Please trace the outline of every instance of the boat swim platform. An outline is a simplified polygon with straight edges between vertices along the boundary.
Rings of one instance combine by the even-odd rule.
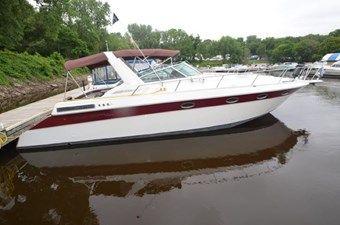
[[[39,122],[43,120],[50,115],[53,108],[55,104],[59,102],[64,100],[65,92],[42,100],[37,101],[15,109],[5,112],[0,114],[0,151],[3,146],[18,138],[22,133],[28,130],[32,127]],[[77,98],[83,94],[82,89],[84,88],[77,88],[66,93],[66,97]]]

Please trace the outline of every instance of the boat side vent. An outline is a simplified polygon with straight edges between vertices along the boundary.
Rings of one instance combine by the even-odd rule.
[[[259,94],[258,96],[257,94],[257,99],[260,100],[266,99],[268,96],[268,94]]]
[[[230,97],[226,99],[226,103],[231,104],[235,103],[239,101],[239,98],[237,97]]]
[[[87,105],[71,106],[67,107],[63,107],[57,108],[57,112],[64,112],[69,111],[80,110],[91,109],[95,108],[95,105],[93,104],[89,104]]]
[[[281,92],[281,95],[284,96],[290,94],[290,91],[285,91]]]
[[[195,103],[193,102],[185,102],[180,105],[181,109],[187,109],[194,108],[195,107]]]

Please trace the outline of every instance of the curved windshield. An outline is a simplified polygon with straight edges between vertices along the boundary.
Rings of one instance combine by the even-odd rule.
[[[92,70],[93,80],[93,84],[96,85],[113,84],[120,80],[120,79],[117,73],[112,66],[105,66],[103,67],[99,67]]]
[[[184,62],[174,65],[174,68],[183,74],[187,77],[189,76],[193,76],[201,74],[197,69],[185,62]]]
[[[138,74],[141,79],[145,82],[152,82],[162,80],[168,80],[182,78],[193,76],[201,74],[199,71],[192,66],[185,62],[181,62],[181,63],[173,65],[158,65],[158,67],[154,68],[150,68],[139,72]]]

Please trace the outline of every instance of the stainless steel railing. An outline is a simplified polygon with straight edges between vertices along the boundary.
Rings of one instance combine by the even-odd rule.
[[[220,88],[220,85],[225,77],[231,75],[231,73],[224,73],[226,74],[207,75],[203,77],[202,76],[182,78],[174,80],[166,80],[147,83],[142,84],[137,86],[131,94],[131,95],[135,95],[140,88],[146,86],[154,86],[158,84],[162,87],[163,89],[165,84],[174,83],[172,82],[177,82],[173,91],[173,92],[177,92],[178,91],[181,84],[186,81],[193,81],[199,79],[204,82],[205,81],[209,79],[214,78],[220,77],[221,78],[216,81],[216,85],[212,88]],[[255,85],[260,75],[265,75],[258,72],[253,80],[248,85],[244,85],[229,87],[227,88],[233,88],[246,87],[257,86],[259,85]],[[289,69],[282,70],[279,76],[279,80],[271,83],[265,84],[261,84],[261,86],[264,85],[269,85],[278,84],[282,82],[283,78],[285,78]],[[296,79],[294,79],[288,80],[292,82]],[[205,89],[207,88],[202,88]]]

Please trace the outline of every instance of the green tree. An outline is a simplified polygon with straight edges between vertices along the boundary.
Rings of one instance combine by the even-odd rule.
[[[197,51],[198,55],[202,57],[202,59],[212,58],[214,56],[218,54],[217,51],[218,47],[217,46],[217,42],[213,40],[207,39],[208,40],[201,41],[198,46]]]
[[[86,54],[99,52],[105,48],[105,40],[107,33],[106,28],[110,23],[109,15],[110,9],[109,4],[94,0],[37,0],[38,10],[29,21],[30,25],[25,31],[25,37],[23,43],[23,49],[31,53],[37,52],[45,56],[49,55],[55,51],[60,51],[65,57],[73,57],[86,55]]]
[[[316,41],[312,39],[309,39],[305,38],[303,39],[294,45],[293,49],[295,58],[296,61],[301,62],[312,62],[317,60],[321,57],[317,54],[319,47],[319,43]]]
[[[250,35],[252,36],[248,36],[246,40],[246,45],[250,51],[251,54],[254,55],[260,55],[259,52],[259,48],[261,44],[261,40],[259,37],[258,39],[256,35]]]
[[[340,29],[337,29],[329,33],[329,36],[338,37],[340,36]]]
[[[78,34],[80,39],[86,43],[87,47],[91,53],[95,53],[101,51],[105,48],[105,39],[107,32],[106,28],[110,23],[110,7],[108,3],[103,3],[99,1],[93,0],[70,0],[70,3],[66,18],[68,18],[66,22],[70,28],[75,30]]]
[[[42,55],[47,56],[56,51],[56,44],[59,34],[59,32],[64,24],[64,16],[67,12],[69,5],[69,0],[36,0],[38,8],[31,16],[28,21],[28,25],[25,30],[24,38],[22,44],[22,50],[27,51],[32,54],[37,52]]]
[[[234,39],[228,36],[223,36],[218,42],[218,52],[225,60],[227,55],[230,55],[230,61],[233,63],[238,63],[242,62],[244,53],[243,50],[241,43]]]
[[[321,57],[327,53],[340,52],[340,35],[338,36],[334,35],[333,37],[333,35],[328,37],[322,42],[321,43],[319,49],[319,55],[320,53]],[[337,31],[339,31],[338,29]]]
[[[131,48],[133,47],[127,38],[123,37],[120,33],[110,33],[109,35],[108,33],[107,39],[109,50],[116,51],[114,50],[125,49]]]
[[[279,45],[272,51],[271,61],[274,62],[280,62],[291,61],[295,59],[293,57],[294,53],[294,44],[291,42],[287,42]]]
[[[34,10],[32,6],[25,0],[1,0],[0,3],[0,50],[7,49],[15,50],[19,49],[21,45],[21,41],[23,40],[25,28],[27,27],[27,22],[32,14],[34,14]]]
[[[57,41],[55,42],[57,51],[67,58],[76,58],[80,56],[85,56],[89,54],[89,51],[85,42],[79,38],[78,33],[73,30],[69,27],[63,25],[59,31]]]
[[[267,37],[269,38],[266,38],[261,41],[261,45],[263,45],[265,50],[265,52],[264,57],[267,58],[271,58],[271,54],[274,49],[277,45],[277,41],[276,39],[272,37]]]
[[[161,33],[161,45],[163,48],[176,49],[180,50],[181,51],[180,58],[184,60],[193,60],[196,54],[200,41],[199,37],[196,37],[196,38],[191,35],[189,35],[184,31],[180,29],[171,29],[169,30]]]
[[[157,31],[153,31],[152,27],[150,25],[146,25],[140,24],[142,25],[134,24],[129,24],[128,26],[128,30],[132,37],[136,42],[139,46],[141,48],[159,48],[160,44],[161,34]]]

